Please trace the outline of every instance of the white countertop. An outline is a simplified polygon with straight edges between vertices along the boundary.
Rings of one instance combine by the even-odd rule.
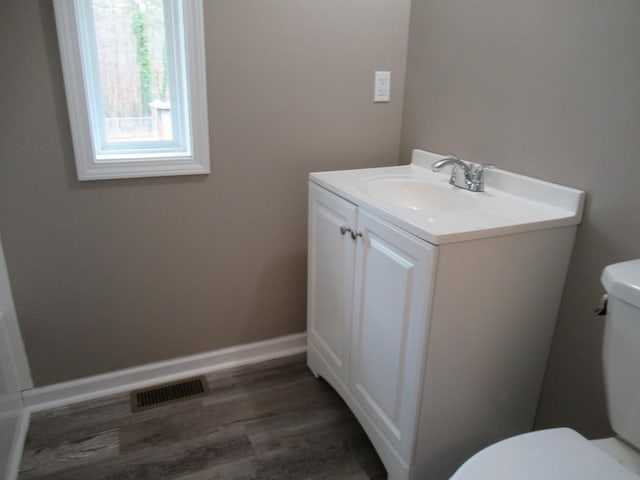
[[[471,192],[449,185],[450,167],[441,172],[432,172],[430,165],[444,156],[414,149],[411,164],[403,166],[311,173],[309,180],[370,211],[427,241],[436,245],[577,224],[581,222],[585,192],[578,190],[497,169],[487,170],[485,174],[485,192]],[[368,193],[370,186],[387,179],[394,181],[405,180],[423,182],[433,185],[440,191],[451,188],[456,191],[446,192],[460,206],[452,205],[425,207],[402,206],[386,202]]]

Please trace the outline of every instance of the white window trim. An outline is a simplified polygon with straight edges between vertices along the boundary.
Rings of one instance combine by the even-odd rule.
[[[78,176],[79,180],[95,180],[146,177],[204,174],[210,173],[210,155],[208,134],[204,37],[202,0],[173,0],[183,2],[183,13],[186,69],[187,103],[191,117],[190,128],[191,138],[190,151],[178,155],[174,153],[158,154],[125,154],[104,156],[96,154],[90,124],[90,116],[80,48],[76,10],[76,2],[84,0],[54,0],[56,22],[73,143]]]

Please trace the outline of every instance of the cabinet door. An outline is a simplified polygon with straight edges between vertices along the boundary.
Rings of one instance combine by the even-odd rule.
[[[313,184],[310,184],[309,197],[308,288],[308,339],[310,348],[320,355],[333,374],[346,385],[352,308],[353,274],[356,244],[349,231],[341,232],[341,226],[355,229],[357,206]]]
[[[358,215],[358,228],[363,235],[358,247],[356,263],[350,382],[350,389],[360,405],[406,461],[410,460],[413,438],[416,426],[422,377],[423,360],[426,348],[430,303],[434,269],[435,247],[361,210]]]

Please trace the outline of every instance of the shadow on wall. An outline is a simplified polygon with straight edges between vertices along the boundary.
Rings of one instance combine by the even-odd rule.
[[[610,437],[614,434],[608,420],[602,361],[604,319],[593,314],[593,310],[605,291],[600,282],[602,271],[608,264],[626,260],[633,257],[633,252],[627,252],[601,224],[592,218],[591,203],[592,199],[588,191],[586,199],[584,218],[577,232],[567,278],[584,280],[580,282],[570,280],[566,283],[551,350],[535,427],[541,429],[568,426],[573,428],[590,438]],[[550,400],[552,395],[562,395],[565,405],[571,405],[571,412],[556,411],[556,404]],[[570,389],[565,389],[570,379],[582,379]],[[617,252],[617,258],[612,259],[601,252]],[[580,420],[586,418],[592,419],[588,424]],[[589,398],[589,402],[581,401],[581,398]],[[566,351],[572,351],[573,355],[567,355]]]

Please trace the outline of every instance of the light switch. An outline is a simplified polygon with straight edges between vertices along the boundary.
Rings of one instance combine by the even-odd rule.
[[[378,103],[383,102],[390,102],[390,79],[391,71],[375,71],[374,92],[374,102]]]

